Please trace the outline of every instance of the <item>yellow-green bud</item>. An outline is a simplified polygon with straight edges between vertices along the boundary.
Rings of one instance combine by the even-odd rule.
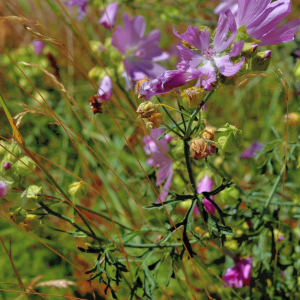
[[[250,64],[250,71],[258,72],[262,72],[267,70],[270,64],[271,58],[271,50],[268,50],[264,52],[259,52],[251,59]]]
[[[79,181],[81,182],[76,182],[71,184],[69,187],[69,193],[76,198],[81,198],[85,196],[87,192],[87,186],[83,183],[85,182]]]
[[[157,106],[150,101],[146,101],[142,103],[141,103],[138,108],[136,112],[140,115],[141,118],[150,118],[153,114],[157,112],[156,107]]]
[[[294,69],[294,72],[295,76],[300,77],[300,61],[298,58],[296,65]]]
[[[224,125],[216,131],[215,130],[214,136],[214,140],[217,147],[223,151],[225,155],[228,155],[233,154],[239,151],[239,148],[241,148],[243,139],[242,135],[242,131],[238,129],[234,126],[227,123],[228,124]]]
[[[26,219],[27,215],[27,213],[25,209],[21,207],[15,207],[10,209],[10,216],[11,220],[17,224],[21,223],[22,222]]]
[[[21,154],[21,148],[15,143],[13,143],[8,146],[8,151],[10,152],[6,152],[5,157],[4,155],[4,160],[10,162],[16,162]]]
[[[44,197],[42,191],[42,186],[32,185],[30,186],[29,186],[27,190],[27,194],[26,197],[30,199],[32,199],[36,201],[41,201]]]
[[[222,202],[228,205],[232,205],[236,204],[236,203],[239,198],[239,194],[240,194],[238,190],[234,187],[230,187],[220,192],[220,197]]]
[[[241,53],[241,56],[243,56],[247,58],[249,58],[253,56],[256,53],[257,49],[258,44],[257,46],[257,44],[245,43],[244,42],[244,46]]]
[[[34,172],[36,165],[34,161],[29,157],[27,156],[25,156],[15,163],[13,167],[16,172],[18,175],[23,176],[27,176],[31,174],[33,169]]]

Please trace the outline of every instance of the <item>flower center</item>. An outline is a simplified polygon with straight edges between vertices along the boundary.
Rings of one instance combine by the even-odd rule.
[[[197,90],[187,90],[186,92],[187,96],[191,99],[196,98],[199,93]]]
[[[205,58],[207,60],[213,60],[213,57],[217,55],[216,50],[211,46],[210,45],[207,49],[203,50],[202,54]]]

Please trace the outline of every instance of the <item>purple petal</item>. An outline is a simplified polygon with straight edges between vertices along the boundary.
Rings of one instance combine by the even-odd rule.
[[[220,4],[218,5],[214,11],[214,14],[219,15],[220,13],[224,13],[227,9],[230,9],[234,16],[235,14],[236,16],[238,9],[238,7],[237,0],[225,0]]]
[[[153,62],[156,62],[168,60],[170,57],[170,55],[166,52],[162,52],[162,54],[153,58],[152,59]]]
[[[244,41],[238,41],[240,42],[235,42],[233,46],[229,55],[229,57],[234,57],[238,56],[241,52],[244,46]]]
[[[186,32],[182,34],[178,34],[176,30],[174,28],[173,32],[176,36],[192,45],[193,46],[197,49],[201,51],[202,51],[208,48],[210,43],[210,34],[206,28],[204,30],[200,31],[198,27],[195,27],[189,26]]]
[[[274,29],[265,35],[263,37],[262,42],[258,45],[260,46],[264,46],[273,45],[294,40],[294,37],[298,29],[300,23],[300,19],[295,19],[282,25]]]
[[[246,0],[248,1],[242,0],[238,0],[237,26],[240,27],[249,24],[258,18],[260,15],[267,7],[270,4],[271,0]]]
[[[250,147],[249,147],[241,153],[240,157],[243,158],[255,158],[256,156],[256,154],[255,153],[262,150],[264,148],[261,144],[260,145],[258,141],[254,141]]]
[[[233,64],[230,60],[229,54],[224,56],[220,57],[215,57],[214,60],[218,69],[222,75],[229,77],[234,75],[238,73],[242,67],[246,58],[242,57],[240,62],[233,65]]]
[[[208,91],[210,91],[213,87],[212,83],[216,82],[217,78],[216,77],[216,72],[211,62],[207,62],[207,63],[198,69],[199,73],[199,80],[196,86],[200,86],[200,84],[202,88]]]
[[[111,79],[108,75],[106,75],[101,82],[98,92],[98,95],[100,99],[100,101],[106,101],[110,99],[112,95],[113,83]]]
[[[173,89],[183,85],[186,83],[188,77],[189,77],[190,73],[180,70],[170,70],[166,71],[157,78],[148,82],[143,83],[139,91],[139,94],[144,95],[145,95],[145,100],[149,100],[152,96],[169,92]]]
[[[216,33],[214,40],[214,49],[215,49],[217,53],[219,53],[223,51],[228,47],[229,47],[235,38],[237,33],[237,28],[235,20],[233,15],[231,11],[227,10],[224,14],[220,14],[220,15],[217,28]],[[231,34],[229,38],[227,38],[229,31],[230,29]]]
[[[276,27],[291,11],[291,5],[290,0],[277,0],[269,5],[256,20],[252,22],[246,26],[248,34],[252,37],[259,40],[263,40],[263,36],[270,31]]]
[[[0,198],[2,198],[6,196],[8,192],[8,187],[6,183],[2,181],[0,181]]]
[[[181,46],[178,46],[178,48],[180,52],[182,60],[186,62],[192,67],[197,67],[204,61],[204,57],[194,51]]]
[[[119,8],[119,4],[116,2],[113,2],[109,3],[105,11],[99,21],[99,25],[100,24],[109,29],[114,26],[117,14]]]

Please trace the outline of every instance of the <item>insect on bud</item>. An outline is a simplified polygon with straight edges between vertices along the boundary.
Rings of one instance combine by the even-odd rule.
[[[144,98],[146,96],[144,95],[139,94],[139,91],[143,83],[148,82],[151,80],[147,77],[145,77],[142,79],[137,81],[135,87],[135,95],[138,95],[138,99]]]
[[[196,160],[201,160],[206,157],[209,156],[213,155],[212,154],[209,148],[209,144],[204,141],[203,139],[199,139],[195,138],[196,139],[193,139],[191,144],[190,147],[192,154],[190,157],[194,158]]]

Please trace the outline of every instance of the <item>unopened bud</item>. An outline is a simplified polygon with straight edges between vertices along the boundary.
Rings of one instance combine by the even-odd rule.
[[[255,53],[257,49],[258,45],[257,44],[245,43],[244,42],[244,46],[242,50],[241,55],[247,58],[248,58],[252,57]]]
[[[150,129],[154,129],[159,128],[159,127],[162,123],[163,119],[163,115],[160,113],[158,112],[154,114],[149,118],[147,119],[143,119],[146,123],[146,127]]]
[[[284,115],[285,122],[287,121],[290,126],[295,126],[300,125],[300,115],[297,113],[289,113],[288,115]]]
[[[18,160],[14,166],[14,168],[18,174],[18,175],[23,176],[27,176],[29,175],[35,170],[36,166],[35,162],[29,157],[27,156],[25,156]]]
[[[0,181],[0,198],[1,198],[5,197],[8,193],[8,188],[7,184],[3,181]]]
[[[200,104],[203,99],[206,92],[203,89],[195,87],[190,87],[192,88],[185,89],[181,94],[182,99],[185,104],[190,108],[191,107],[200,107]]]
[[[255,71],[261,72],[267,70],[270,64],[271,58],[271,50],[268,50],[263,52],[259,52],[251,59],[251,63],[250,70]]]
[[[27,231],[33,231],[37,229],[41,224],[41,220],[40,219],[39,220],[37,215],[28,214],[24,221],[20,223],[21,227],[22,227]]]
[[[196,160],[200,160],[208,156],[212,155],[209,148],[209,144],[202,139],[195,139],[197,138],[193,139],[191,144],[190,147],[192,154],[190,157],[194,158]]]
[[[220,197],[222,202],[228,205],[234,205],[237,201],[239,198],[239,194],[240,194],[238,190],[234,187],[230,187],[220,192]]]
[[[216,131],[215,130],[215,135],[214,140],[217,147],[223,151],[225,155],[229,155],[238,152],[242,145],[242,131],[238,129],[234,126],[227,123],[227,124],[223,126]]]
[[[25,209],[21,207],[15,207],[10,209],[10,217],[13,222],[17,224],[21,223],[22,222],[26,219],[27,215],[27,213]]]
[[[76,198],[81,198],[85,196],[87,192],[87,187],[83,181],[79,181],[81,182],[76,182],[69,185],[69,193]]]
[[[214,141],[214,134],[217,129],[213,127],[207,126],[206,126],[203,133],[202,134],[202,138],[205,140],[209,140]]]
[[[12,164],[10,162],[6,162],[3,164],[3,169],[4,167],[5,171],[9,170]]]
[[[139,94],[139,91],[143,83],[148,82],[151,80],[147,77],[145,77],[142,79],[137,81],[135,87],[135,95],[138,95],[138,99],[144,98],[146,96],[144,95]]]
[[[157,106],[150,101],[146,101],[142,103],[141,103],[138,108],[136,112],[140,115],[141,118],[150,118],[151,116],[152,115],[157,112],[156,107]]]

